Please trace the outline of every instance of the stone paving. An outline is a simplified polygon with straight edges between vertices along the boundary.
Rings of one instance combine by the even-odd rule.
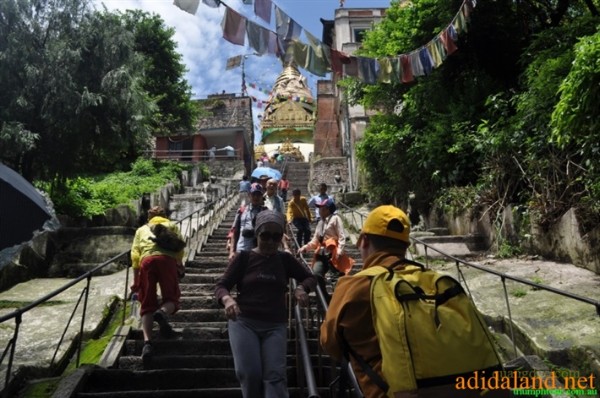
[[[16,346],[13,369],[19,365],[23,365],[45,367],[49,365],[65,327],[86,284],[86,279],[51,299],[48,305],[39,306],[23,314]],[[110,275],[95,277],[91,280],[84,332],[91,332],[97,328],[105,313],[106,308],[111,304],[115,296],[123,297],[125,286],[125,270]],[[21,307],[67,284],[71,280],[64,278],[54,278],[50,279],[35,279],[19,284],[8,290],[0,293],[0,302],[16,302]],[[68,329],[57,355],[57,360],[62,356],[80,329],[83,300]],[[8,320],[0,325],[0,350],[4,350],[13,335],[15,327],[15,320]],[[0,379],[3,386],[8,360],[7,355],[0,368]],[[17,308],[4,308],[0,310],[0,315],[6,315]]]

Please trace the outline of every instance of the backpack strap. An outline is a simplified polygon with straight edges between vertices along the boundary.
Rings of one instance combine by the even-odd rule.
[[[395,262],[389,266],[385,267],[381,265],[373,266],[363,270],[355,275],[370,276],[375,276],[380,274],[384,272],[388,273],[386,280],[391,280],[394,275],[394,269],[399,265],[403,264],[412,265],[418,267],[424,272],[427,268],[423,264],[407,259],[400,259]]]
[[[345,356],[348,357],[348,354],[352,355],[355,359],[360,365],[363,370],[371,380],[375,384],[385,393],[387,394],[389,387],[387,383],[378,373],[374,371],[373,367],[361,356],[352,349],[346,340],[343,335],[343,329],[340,334],[341,334],[341,339],[342,347],[345,352]]]
[[[352,355],[359,364],[364,372],[374,384],[378,386],[383,392],[387,394],[389,387],[388,383],[377,373],[367,361],[352,349],[346,340],[343,335],[343,329],[341,335],[341,339],[342,347],[345,353],[345,356]],[[400,259],[387,267],[381,266],[374,266],[361,271],[355,275],[372,276],[376,276],[387,272],[386,280],[391,280],[394,275],[394,270],[398,265],[405,264],[411,265],[419,267],[423,272],[427,269],[423,264],[407,259]]]

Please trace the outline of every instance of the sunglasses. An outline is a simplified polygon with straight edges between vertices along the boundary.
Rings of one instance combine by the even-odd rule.
[[[266,232],[262,232],[258,235],[260,239],[265,241],[270,240],[274,241],[276,242],[281,240],[284,234],[276,232],[274,233],[264,231]]]

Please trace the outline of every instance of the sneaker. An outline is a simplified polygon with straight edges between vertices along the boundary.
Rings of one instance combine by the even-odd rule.
[[[150,358],[153,354],[153,347],[151,343],[149,342],[145,342],[142,351],[142,359],[146,360],[146,359]]]
[[[167,315],[161,310],[156,310],[153,315],[153,319],[159,324],[161,337],[166,338],[170,338],[174,336],[174,332],[167,320]]]

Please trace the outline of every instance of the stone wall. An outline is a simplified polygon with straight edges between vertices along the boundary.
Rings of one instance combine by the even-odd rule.
[[[325,182],[328,186],[328,193],[335,196],[346,191],[348,186],[348,178],[347,159],[344,157],[332,157],[328,158],[322,158],[314,160],[311,165],[311,173],[309,183],[309,188],[312,193],[318,193],[318,188],[319,184]],[[336,182],[335,176],[340,175],[340,182]]]
[[[544,256],[552,258],[558,261],[569,262],[600,274],[600,226],[583,236],[579,232],[579,224],[575,215],[575,210],[571,209],[563,215],[559,222],[548,231],[544,231],[534,225],[531,230],[531,243],[532,249]]]
[[[424,219],[425,229],[438,228],[447,228],[450,235],[479,235],[483,236],[488,246],[493,247],[498,244],[498,232],[502,230],[502,237],[508,244],[521,247],[531,254],[538,254],[549,260],[567,262],[600,274],[600,226],[582,237],[579,231],[579,225],[573,208],[564,214],[558,222],[547,231],[543,230],[533,222],[529,222],[518,209],[508,206],[499,215],[498,227],[494,226],[490,220],[490,209],[482,208],[459,214],[445,214],[434,209],[428,217]]]

